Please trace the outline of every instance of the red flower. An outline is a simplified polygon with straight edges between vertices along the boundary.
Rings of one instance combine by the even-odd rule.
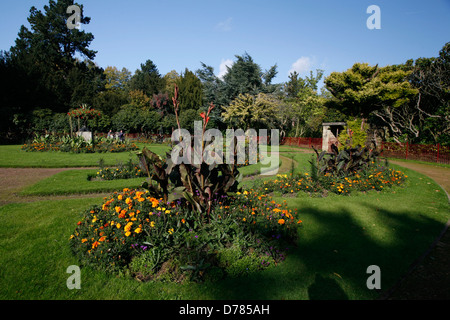
[[[210,118],[208,115],[207,117],[203,111],[202,113],[201,111],[200,116],[204,119],[205,127],[208,122]]]

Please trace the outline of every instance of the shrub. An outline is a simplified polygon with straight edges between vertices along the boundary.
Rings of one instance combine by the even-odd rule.
[[[362,121],[363,120],[357,119],[347,121],[347,125],[345,129],[340,133],[338,137],[339,145],[339,150],[346,148],[353,148],[358,146],[362,147],[366,147],[367,138],[367,134],[365,130],[361,129]]]

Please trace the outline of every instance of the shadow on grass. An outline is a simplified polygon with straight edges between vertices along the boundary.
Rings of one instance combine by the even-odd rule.
[[[281,265],[244,277],[202,284],[202,291],[212,299],[306,300],[322,299],[333,300],[368,300],[375,299],[388,290],[401,278],[415,260],[421,256],[436,238],[444,226],[443,222],[431,218],[416,210],[404,210],[388,209],[364,202],[360,204],[361,211],[356,214],[341,206],[333,210],[318,210],[312,207],[305,207],[301,209],[304,226],[300,228],[297,246],[289,250],[287,259]],[[367,268],[372,265],[380,266],[381,273],[381,290],[371,290],[366,287],[367,279],[373,274],[367,273]]]

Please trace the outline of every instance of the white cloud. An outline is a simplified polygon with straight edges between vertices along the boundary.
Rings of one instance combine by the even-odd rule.
[[[217,75],[221,80],[223,77],[228,71],[227,67],[231,67],[233,63],[234,62],[230,59],[225,59],[227,60],[222,59],[219,69],[219,74]]]
[[[216,29],[223,31],[230,31],[232,29],[231,25],[233,18],[230,17],[224,21],[220,22],[216,25]]]
[[[303,56],[301,57],[291,65],[291,69],[289,70],[289,74],[295,71],[300,74],[304,73],[310,70],[313,64],[312,60],[308,57]]]

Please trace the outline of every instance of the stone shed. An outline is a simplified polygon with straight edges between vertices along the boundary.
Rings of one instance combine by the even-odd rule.
[[[322,124],[323,128],[322,145],[322,150],[326,151],[326,152],[330,153],[332,152],[331,147],[332,143],[338,146],[338,138],[337,140],[339,133],[343,130],[345,130],[346,122],[328,122]]]

